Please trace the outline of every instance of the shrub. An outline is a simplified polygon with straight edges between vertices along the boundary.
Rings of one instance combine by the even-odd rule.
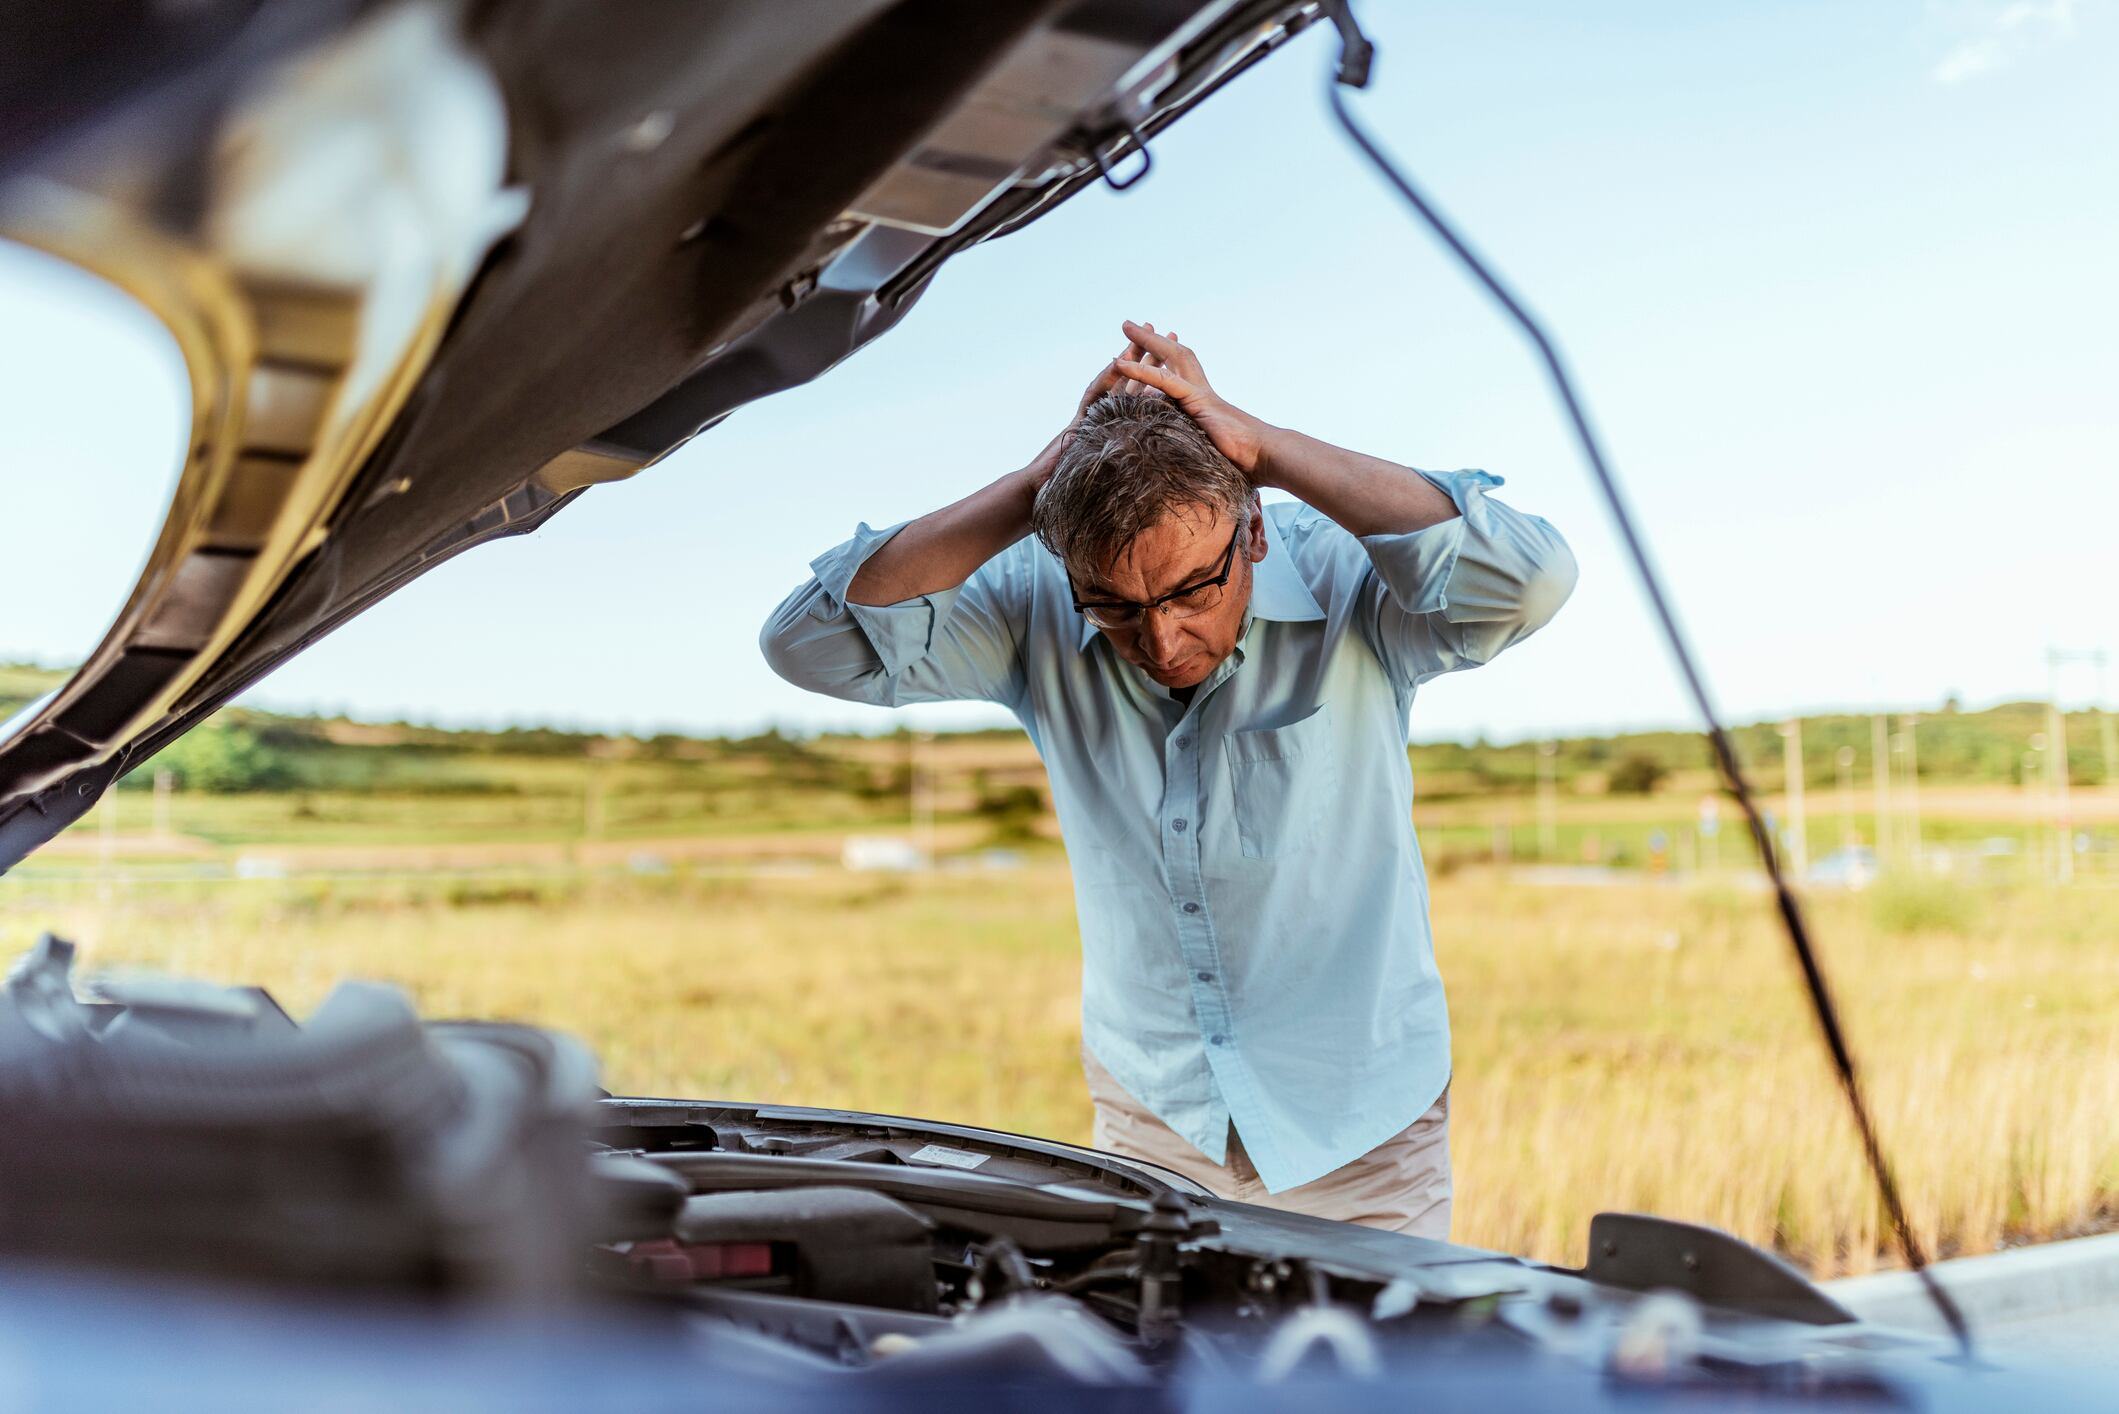
[[[1044,812],[1043,796],[1036,787],[1026,784],[997,788],[981,783],[975,809],[976,813],[993,826],[993,839],[998,842],[1024,842],[1036,838],[1035,823]]]
[[[1607,788],[1611,793],[1644,795],[1653,793],[1670,772],[1659,759],[1642,752],[1630,752],[1614,764],[1608,775]]]

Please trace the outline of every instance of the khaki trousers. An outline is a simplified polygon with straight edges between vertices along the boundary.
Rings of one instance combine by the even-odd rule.
[[[1216,1165],[1126,1091],[1085,1046],[1081,1056],[1095,1113],[1092,1145],[1100,1150],[1149,1162],[1183,1175],[1222,1198],[1445,1240],[1450,1228],[1452,1193],[1448,1137],[1449,1089],[1412,1125],[1368,1152],[1320,1178],[1277,1194],[1268,1193],[1244,1149],[1234,1125],[1230,1125],[1225,1163]]]

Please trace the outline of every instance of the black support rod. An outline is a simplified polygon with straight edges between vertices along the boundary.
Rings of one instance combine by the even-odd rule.
[[[1331,110],[1352,141],[1535,346],[1618,530],[1704,726],[1722,782],[1739,805],[1772,886],[1778,912],[1798,960],[1810,999],[1902,1257],[1918,1278],[1967,1359],[1972,1355],[1971,1333],[1960,1310],[1927,1269],[1927,1259],[1912,1229],[1860,1083],[1855,1060],[1842,1028],[1801,907],[1784,874],[1776,847],[1692,652],[1672,610],[1636,525],[1555,344],[1525,306],[1358,124],[1345,105],[1339,77],[1327,84]]]

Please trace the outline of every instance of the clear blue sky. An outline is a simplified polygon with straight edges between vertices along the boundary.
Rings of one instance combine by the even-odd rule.
[[[1995,700],[2044,690],[2044,648],[2119,642],[2119,5],[2090,3],[1838,4],[1364,5],[1382,55],[1365,117],[1559,331],[1726,708],[1741,717],[1828,706]],[[1182,331],[1225,394],[1266,418],[1419,466],[1481,466],[1508,478],[1503,496],[1558,523],[1579,551],[1582,585],[1556,624],[1491,668],[1432,685],[1415,706],[1416,736],[1515,735],[1686,720],[1672,673],[1532,357],[1415,228],[1329,125],[1319,90],[1329,44],[1314,33],[1157,140],[1154,175],[1127,195],[1089,192],[1031,229],[955,261],[903,326],[816,384],[754,406],[635,481],[593,491],[541,532],[449,563],[288,665],[250,696],[256,704],[452,722],[549,721],[640,729],[890,725],[886,714],[806,697],[773,678],[754,652],[756,627],[814,556],[863,519],[879,524],[921,513],[1020,463],[1045,442],[1130,316]],[[0,258],[0,656],[78,657],[125,593],[166,494],[186,404],[164,344],[118,299],[18,251]],[[983,710],[933,709],[930,726],[993,719]]]

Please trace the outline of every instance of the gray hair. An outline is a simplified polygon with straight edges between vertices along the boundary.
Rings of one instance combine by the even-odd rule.
[[[1253,492],[1246,478],[1214,445],[1206,433],[1174,403],[1161,396],[1110,393],[1086,408],[1071,431],[1055,470],[1037,494],[1031,523],[1039,539],[1068,566],[1094,573],[1107,569],[1141,533],[1178,512],[1192,508],[1224,513],[1241,524],[1247,517]]]

